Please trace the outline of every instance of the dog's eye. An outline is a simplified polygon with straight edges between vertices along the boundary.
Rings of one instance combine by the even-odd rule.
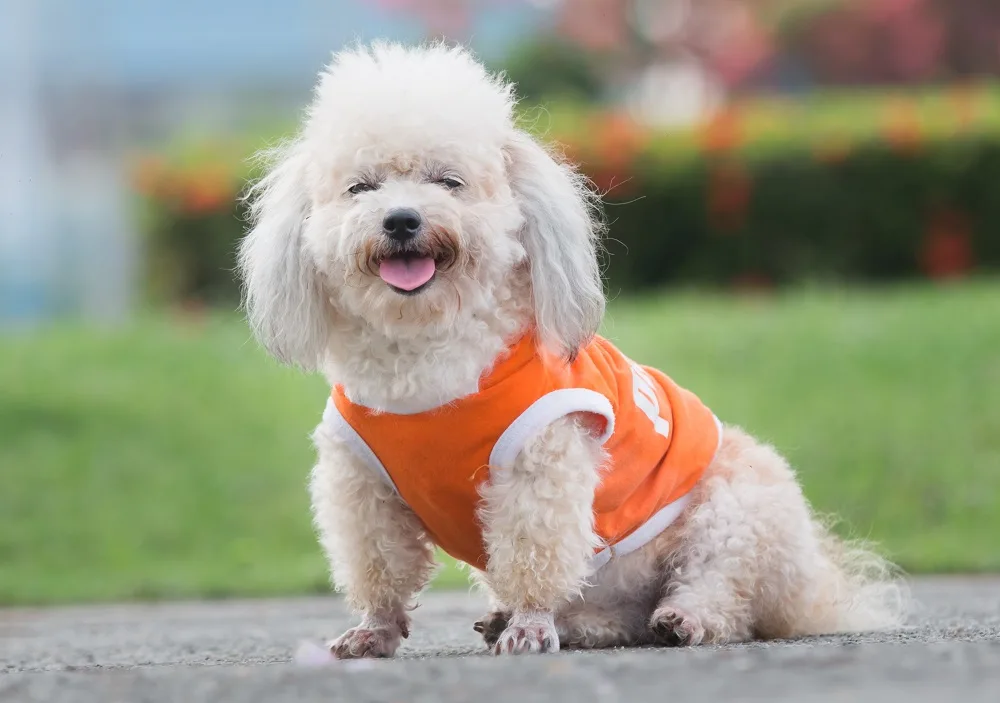
[[[439,179],[435,182],[440,185],[441,185],[450,190],[455,190],[464,186],[464,183],[457,179],[452,177],[447,177]]]
[[[370,183],[360,182],[349,187],[348,192],[353,195],[357,195],[362,193],[376,190],[377,186]]]

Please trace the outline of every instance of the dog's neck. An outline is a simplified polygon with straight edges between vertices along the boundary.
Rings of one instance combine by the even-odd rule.
[[[411,414],[427,411],[479,391],[479,381],[512,342],[530,329],[533,316],[530,307],[522,302],[527,298],[514,294],[503,301],[494,301],[489,310],[467,311],[455,323],[437,331],[397,339],[360,320],[348,321],[337,332],[338,343],[330,349],[323,371],[332,384],[339,384],[352,402],[375,410],[398,414]]]

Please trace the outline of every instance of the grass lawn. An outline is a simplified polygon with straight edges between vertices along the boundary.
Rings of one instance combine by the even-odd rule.
[[[244,325],[233,315],[193,322],[157,314],[115,331],[63,325],[0,339],[0,603],[10,603],[313,592],[327,590],[325,567],[310,530],[305,481],[313,457],[308,435],[318,420],[327,392],[322,381],[275,366],[249,339]],[[1000,570],[1000,280],[946,287],[907,287],[873,291],[793,290],[775,297],[741,298],[677,293],[619,302],[611,308],[605,333],[636,359],[660,367],[700,395],[721,417],[775,443],[791,458],[817,508],[842,514],[852,533],[875,539],[912,571]],[[462,573],[448,567],[438,584],[464,584]]]

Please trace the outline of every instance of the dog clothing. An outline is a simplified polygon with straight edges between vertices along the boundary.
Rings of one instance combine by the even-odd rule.
[[[523,446],[554,421],[571,414],[584,414],[609,457],[594,498],[595,530],[605,544],[594,555],[592,568],[596,570],[613,558],[638,549],[661,533],[682,512],[690,492],[716,454],[723,434],[718,419],[697,397],[657,370],[633,363],[604,338],[596,337],[570,363],[541,352],[531,333],[513,345],[481,379],[478,392],[428,411],[411,414],[378,412],[352,402],[339,386],[333,388],[324,416],[325,426],[333,429],[368,467],[381,477],[420,518],[434,542],[454,558],[484,570],[486,559],[481,528],[476,517],[480,485],[498,472],[510,470]]]

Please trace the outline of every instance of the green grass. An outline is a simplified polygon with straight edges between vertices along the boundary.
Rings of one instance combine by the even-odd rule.
[[[201,324],[155,315],[116,331],[63,326],[0,339],[0,603],[296,593],[327,590],[326,570],[310,529],[305,482],[313,457],[308,437],[328,393],[322,381],[279,368],[262,355],[236,317],[212,317]],[[613,303],[605,332],[634,358],[660,367],[701,396],[722,418],[777,444],[800,471],[806,492],[820,510],[839,513],[855,534],[876,539],[907,568],[915,571],[1000,570],[1000,281],[984,281],[957,286],[896,288],[877,291],[795,290],[773,297],[739,299],[688,292]],[[462,573],[448,567],[439,584],[464,584]]]

